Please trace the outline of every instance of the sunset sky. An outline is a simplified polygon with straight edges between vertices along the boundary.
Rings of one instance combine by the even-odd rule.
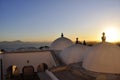
[[[62,34],[60,33],[64,33],[64,35],[74,41],[76,37],[78,37],[80,41],[86,40],[87,41],[100,41],[101,39],[101,34],[102,32],[106,32],[106,38],[110,41],[120,41],[120,0],[0,0],[0,41],[12,41],[16,40],[29,41],[33,42],[36,41],[52,41],[57,38]]]

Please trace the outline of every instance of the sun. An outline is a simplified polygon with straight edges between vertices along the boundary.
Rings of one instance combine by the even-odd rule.
[[[105,30],[106,40],[108,42],[117,42],[119,39],[118,29],[114,27],[110,27]]]

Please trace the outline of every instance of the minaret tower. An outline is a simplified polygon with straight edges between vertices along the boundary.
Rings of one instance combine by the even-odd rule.
[[[106,37],[104,32],[101,34],[104,36],[101,37],[102,41],[102,42],[106,42]]]
[[[77,37],[76,40],[75,44],[82,44]]]
[[[63,33],[61,33],[61,37],[64,37]]]
[[[79,42],[77,37],[76,40],[76,44],[80,43]]]

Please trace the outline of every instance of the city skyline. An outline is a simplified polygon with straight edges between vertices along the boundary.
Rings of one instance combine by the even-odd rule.
[[[120,1],[118,0],[91,0],[64,0],[50,0],[52,1],[46,0],[1,0],[0,3],[0,11],[1,9],[0,18],[0,41],[11,41],[18,40],[34,42],[48,41],[52,41],[61,36],[61,33],[64,33],[64,36],[74,41],[75,41],[76,37],[78,37],[80,41],[86,40],[87,41],[101,41],[102,32],[106,32],[106,41],[110,42],[119,41],[120,41],[120,15]]]

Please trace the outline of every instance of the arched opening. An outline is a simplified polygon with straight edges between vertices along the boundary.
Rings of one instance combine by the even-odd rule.
[[[6,78],[9,79],[10,79],[20,76],[19,70],[16,65],[12,65],[8,67],[6,71],[7,75],[6,73]]]
[[[47,68],[48,70],[48,65],[46,63],[42,63],[40,64],[39,64],[37,68],[37,72],[44,72]]]
[[[34,72],[34,68],[31,64],[30,66],[24,66],[22,70],[23,74],[23,79],[26,80],[26,79],[30,80],[34,79],[35,73]]]

